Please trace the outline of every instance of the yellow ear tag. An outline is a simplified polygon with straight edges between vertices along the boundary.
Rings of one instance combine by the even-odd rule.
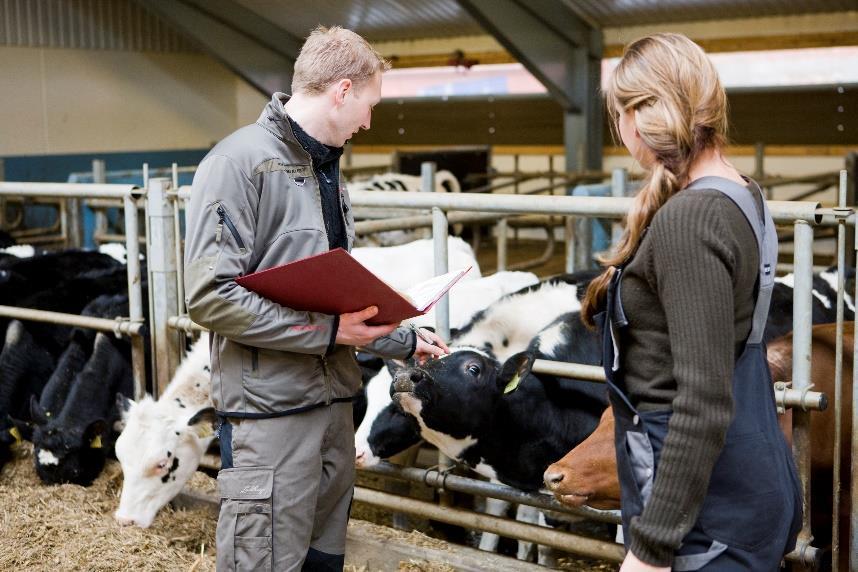
[[[102,448],[102,440],[100,435],[96,435],[92,440],[90,443],[90,448]]]
[[[521,376],[519,372],[516,372],[512,379],[508,383],[505,387],[503,393],[506,394],[516,390],[521,380]]]
[[[20,446],[23,440],[18,427],[14,426],[8,431],[15,440],[15,445]]]

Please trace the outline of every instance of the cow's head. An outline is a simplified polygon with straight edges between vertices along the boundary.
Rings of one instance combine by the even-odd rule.
[[[586,505],[594,508],[608,510],[620,508],[620,491],[617,473],[613,410],[609,407],[603,412],[599,425],[592,434],[558,461],[549,466],[544,475],[544,483],[561,503],[574,507]]]
[[[506,391],[511,390],[530,365],[530,357],[524,353],[516,354],[501,366],[491,353],[475,348],[456,348],[450,354],[418,366],[405,368],[395,375],[392,387],[393,399],[402,410],[414,416],[419,423],[423,437],[444,450],[447,440],[453,439],[445,453],[454,458],[462,451],[466,441],[480,435],[493,416],[496,405]]]
[[[175,401],[156,402],[148,396],[136,403],[118,394],[117,401],[122,414],[124,427],[116,443],[115,450],[123,471],[124,479],[119,506],[115,514],[116,521],[124,525],[134,525],[144,528],[150,526],[158,511],[177,494],[197,469],[201,458],[214,436],[216,418],[213,407],[206,407],[195,412],[179,406]]]
[[[33,441],[36,472],[42,481],[50,484],[73,483],[88,487],[99,474],[104,467],[106,456],[102,443],[108,432],[108,424],[101,418],[85,424],[63,423],[60,419],[49,417],[34,396],[31,400],[31,416],[33,423]]]

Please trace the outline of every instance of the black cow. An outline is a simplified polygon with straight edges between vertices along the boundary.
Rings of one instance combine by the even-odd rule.
[[[768,342],[791,332],[793,328],[793,289],[794,277],[792,273],[776,279],[773,290],[769,314],[763,341]],[[811,319],[813,324],[831,323],[836,321],[836,298],[837,270],[835,266],[824,271],[813,275],[812,290],[812,315]],[[844,312],[844,320],[853,320],[855,316],[853,301],[848,292],[854,292],[855,268],[848,267],[844,273],[847,283]],[[852,288],[848,288],[851,282]]]
[[[87,486],[96,478],[103,468],[107,452],[104,445],[112,424],[111,420],[116,417],[115,400],[117,392],[130,397],[133,392],[133,380],[130,359],[130,345],[127,341],[100,333],[95,336],[93,352],[82,371],[77,375],[61,411],[54,417],[47,417],[38,402],[33,399],[31,415],[36,426],[33,435],[34,449],[37,474],[44,482],[53,484],[69,482]]]

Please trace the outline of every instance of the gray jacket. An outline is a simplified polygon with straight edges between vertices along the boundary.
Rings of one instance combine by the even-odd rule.
[[[329,250],[323,217],[319,187],[309,155],[295,139],[282,105],[289,97],[276,92],[256,123],[240,129],[219,142],[201,162],[193,181],[191,199],[186,212],[185,286],[190,319],[211,330],[212,398],[217,412],[231,417],[262,418],[293,413],[336,402],[350,400],[360,388],[361,377],[352,347],[336,345],[328,352],[337,321],[335,316],[286,308],[237,285],[234,278]],[[414,333],[402,327],[365,348],[386,358],[408,358],[415,349]],[[349,249],[354,243],[355,231],[347,189],[340,179],[340,208],[345,220]]]

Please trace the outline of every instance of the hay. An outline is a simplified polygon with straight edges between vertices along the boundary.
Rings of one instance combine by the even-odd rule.
[[[214,540],[216,522],[206,510],[175,510],[169,507],[163,509],[149,529],[119,526],[112,517],[117,507],[122,480],[119,464],[115,461],[109,462],[100,476],[89,488],[72,485],[49,486],[42,484],[34,471],[32,447],[26,444],[16,450],[16,457],[0,473],[0,570],[56,571],[60,570],[113,571],[126,570],[140,572],[171,570],[215,571]],[[203,486],[200,477],[196,477],[199,486]]]

